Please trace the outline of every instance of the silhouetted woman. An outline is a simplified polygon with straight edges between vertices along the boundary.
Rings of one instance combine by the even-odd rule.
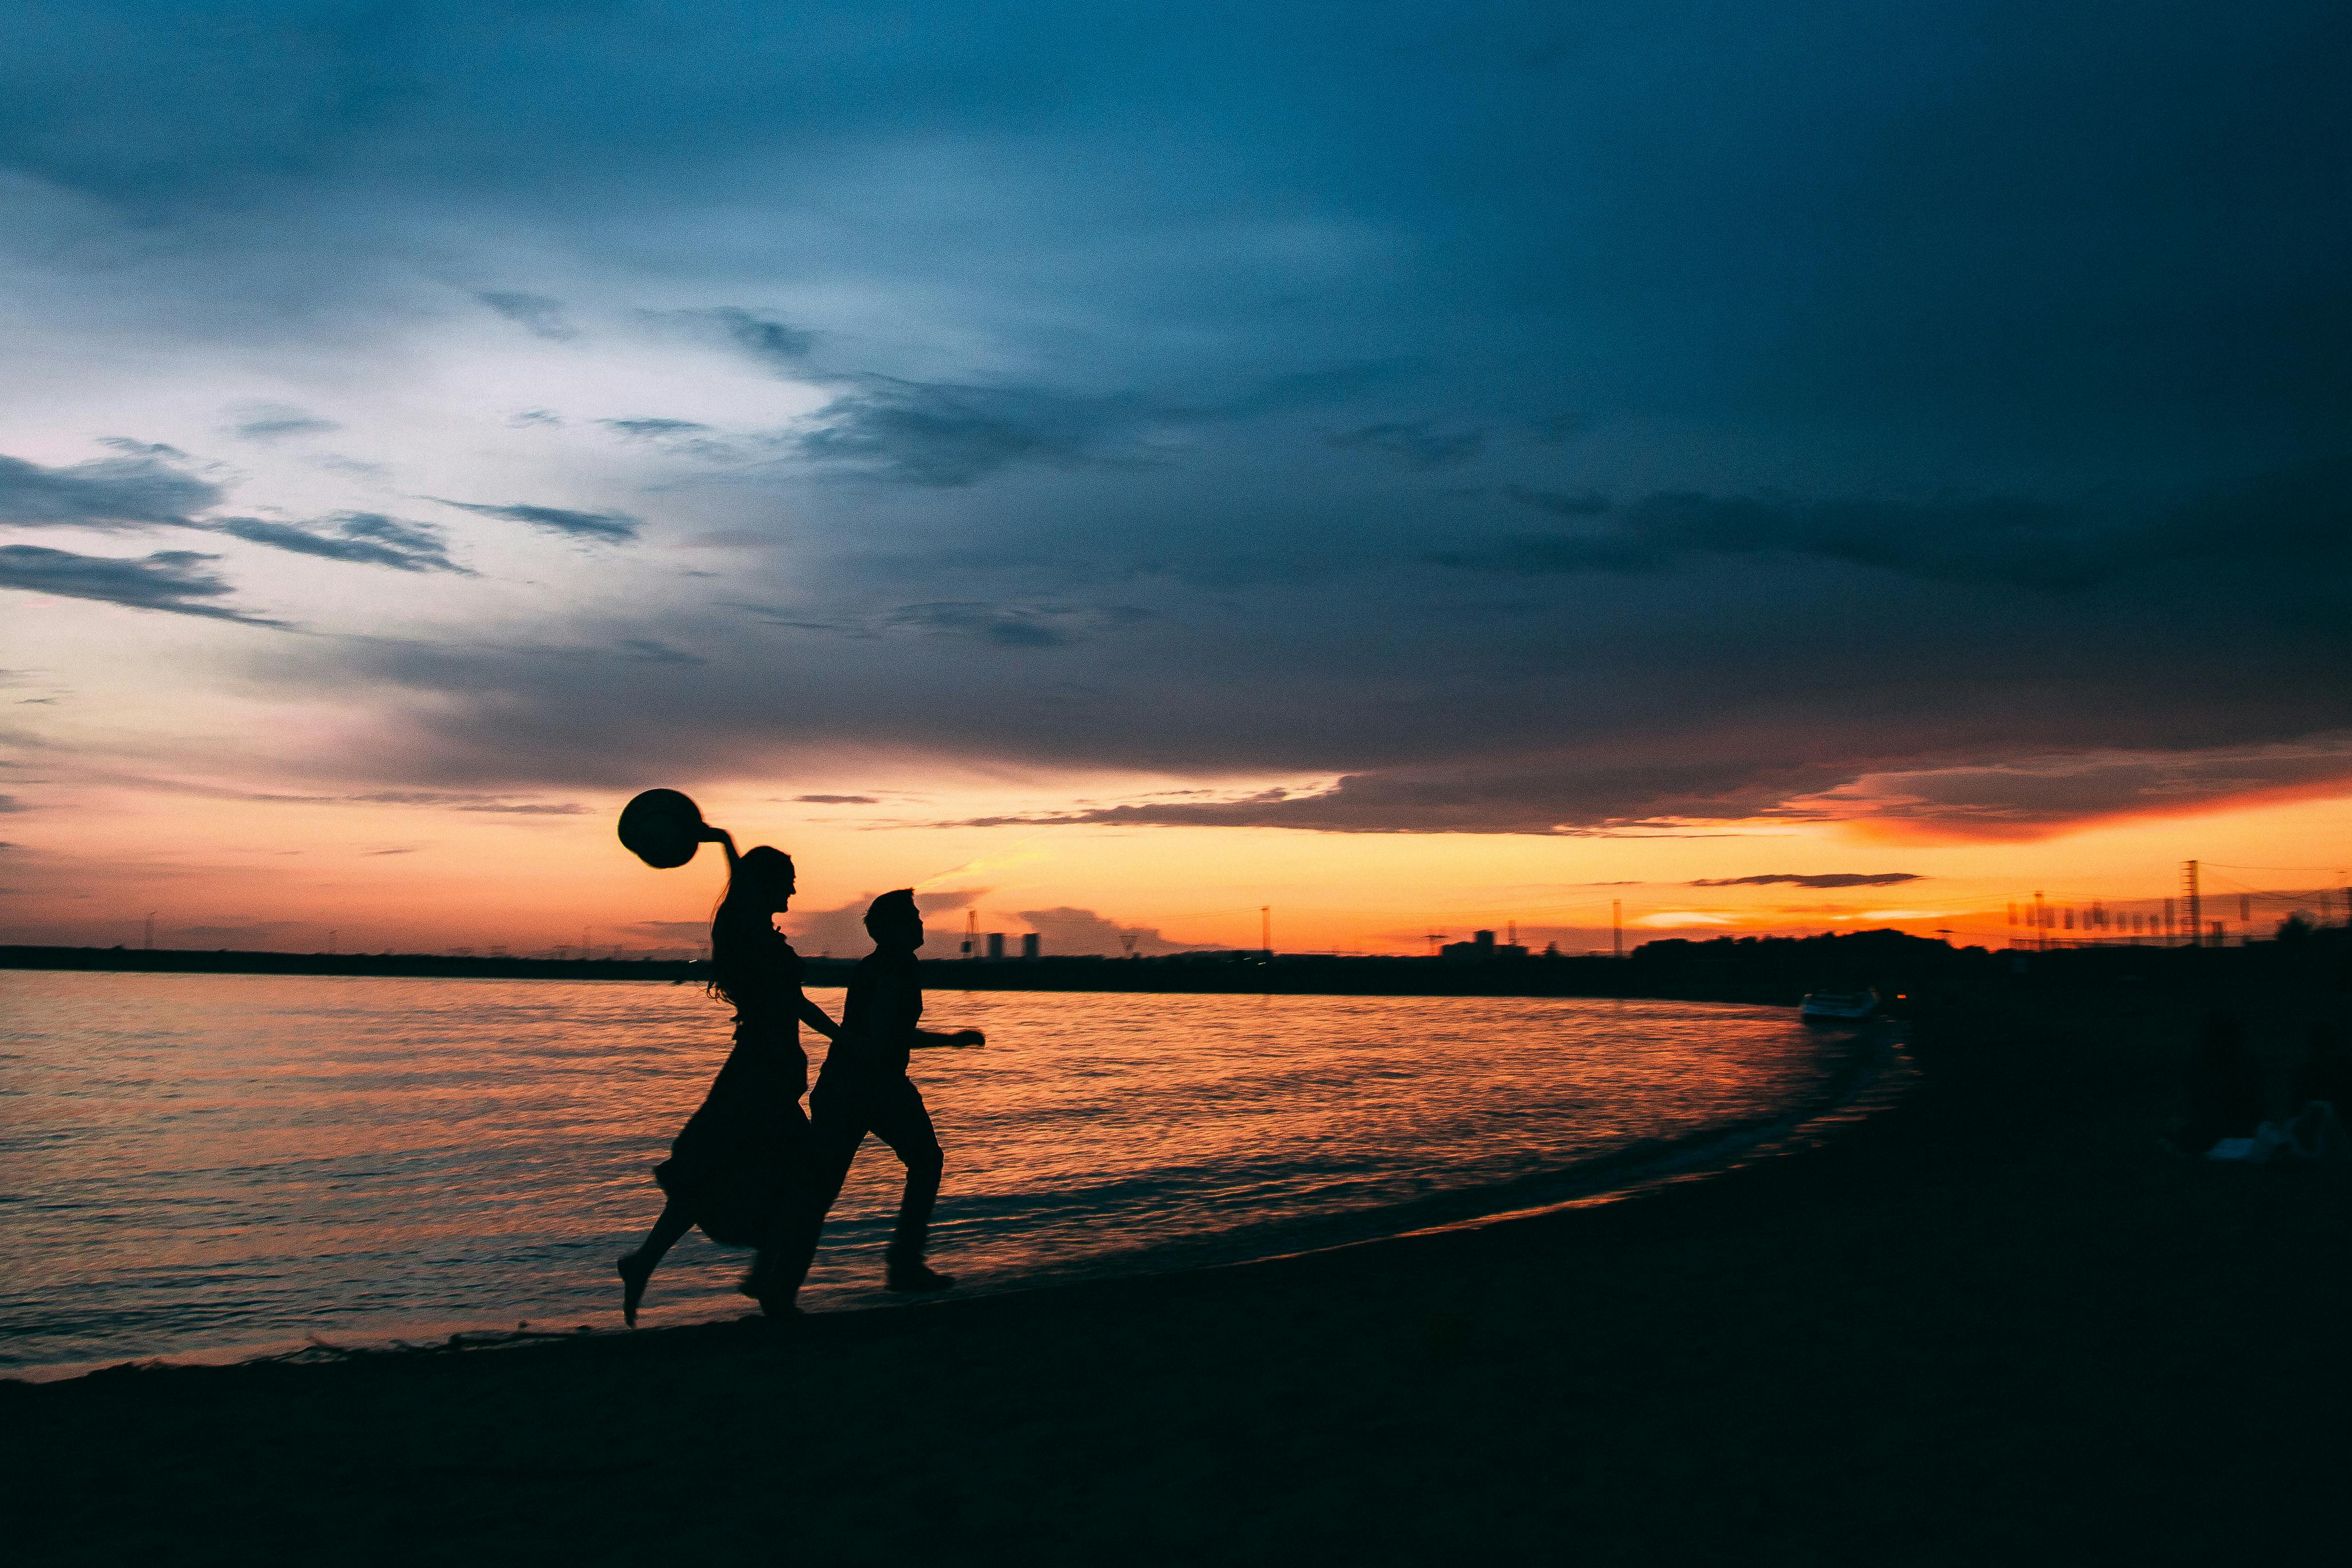
[[[671,1156],[654,1171],[667,1201],[641,1247],[619,1259],[625,1319],[632,1327],[647,1281],[666,1252],[689,1228],[699,1227],[714,1242],[761,1249],[740,1289],[768,1305],[769,1254],[799,1198],[810,1131],[799,1102],[807,1086],[807,1061],[797,1028],[803,1022],[832,1040],[840,1030],[801,990],[801,960],[771,918],[786,908],[794,891],[793,862],[779,850],[762,846],[740,855],[724,830],[706,829],[705,840],[723,844],[730,864],[729,883],[711,926],[712,992],[736,1007],[734,1046],[702,1103],[673,1142]]]

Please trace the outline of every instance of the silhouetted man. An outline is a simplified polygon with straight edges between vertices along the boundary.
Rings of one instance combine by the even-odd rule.
[[[811,1262],[824,1220],[867,1132],[875,1134],[899,1156],[907,1171],[896,1228],[887,1256],[887,1285],[894,1291],[931,1291],[946,1288],[952,1281],[929,1268],[924,1259],[929,1224],[942,1171],[942,1154],[923,1099],[906,1074],[911,1049],[982,1045],[982,1031],[928,1032],[919,1027],[923,1006],[916,954],[926,936],[911,890],[901,889],[877,897],[864,919],[877,949],[857,964],[849,983],[840,1037],[832,1046],[810,1098],[812,1130],[808,1202],[803,1238],[790,1279],[796,1287]]]

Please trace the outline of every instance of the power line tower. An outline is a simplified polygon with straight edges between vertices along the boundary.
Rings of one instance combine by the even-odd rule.
[[[2182,897],[2185,904],[2190,946],[2202,947],[2207,943],[2202,921],[2199,861],[2191,859],[2182,862],[2181,873]]]
[[[1270,933],[1270,906],[1261,906],[1261,949],[1265,958],[1270,962],[1273,956]]]
[[[1445,933],[1441,932],[1425,933],[1425,938],[1430,945],[1430,956],[1438,956],[1440,945]]]
[[[1612,958],[1621,959],[1624,956],[1623,948],[1622,912],[1622,899],[1612,899]]]

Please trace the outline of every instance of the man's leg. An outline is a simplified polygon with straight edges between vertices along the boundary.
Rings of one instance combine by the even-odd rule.
[[[924,1260],[929,1220],[935,1205],[943,1167],[943,1155],[931,1121],[919,1092],[909,1081],[901,1080],[877,1099],[870,1116],[871,1130],[896,1152],[907,1169],[897,1224],[887,1254],[888,1279],[893,1289],[934,1290],[946,1286],[948,1279],[930,1270]]]
[[[842,1186],[866,1130],[862,1116],[837,1107],[829,1116],[824,1106],[815,1106],[799,1195],[783,1235],[773,1248],[762,1253],[754,1271],[763,1284],[762,1295],[780,1294],[787,1298],[798,1290],[811,1267],[824,1220]]]

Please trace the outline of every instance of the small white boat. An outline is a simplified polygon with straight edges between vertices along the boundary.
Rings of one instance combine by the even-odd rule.
[[[1819,990],[1805,995],[1800,1009],[1801,1018],[1809,1021],[1850,1022],[1867,1019],[1878,1007],[1880,999],[1875,990],[1864,987],[1853,991]]]

